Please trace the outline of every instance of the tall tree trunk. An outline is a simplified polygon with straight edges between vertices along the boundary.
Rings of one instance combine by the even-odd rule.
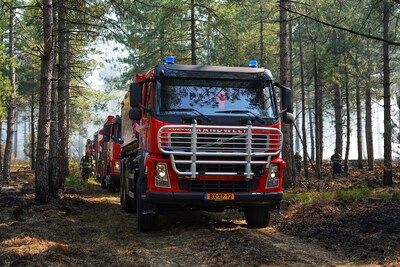
[[[62,1],[59,3],[58,14],[58,50],[58,58],[59,62],[58,71],[59,78],[58,85],[58,125],[59,145],[58,166],[59,164],[58,177],[58,186],[60,189],[64,186],[66,177],[69,175],[68,148],[69,132],[69,88],[71,76],[70,71],[70,61],[71,55],[70,48],[69,33],[66,27],[66,16],[67,12],[66,1]]]
[[[311,160],[314,161],[315,159],[315,147],[314,128],[314,123],[312,113],[312,103],[311,99],[310,90],[307,90],[307,95],[308,109],[309,125],[310,135],[311,153]],[[315,111],[315,108],[314,109]]]
[[[297,118],[294,122],[298,130],[299,128],[300,130],[300,121],[298,117],[296,116],[300,115],[301,111],[301,109],[298,101],[294,101],[294,111],[296,115],[295,118]],[[301,148],[300,145],[300,137],[297,133],[296,135],[296,131],[295,130],[294,137],[294,149],[295,153],[299,152]],[[293,86],[289,86],[292,88],[293,88]]]
[[[393,184],[392,171],[392,144],[391,146],[392,138],[391,109],[390,78],[389,43],[383,42],[383,78],[384,100],[384,164],[383,185],[387,186],[391,186]],[[389,21],[390,9],[389,5],[388,0],[384,0],[383,5],[383,38],[387,41],[389,38]]]
[[[374,168],[374,155],[373,142],[372,119],[372,112],[371,114],[372,106],[371,89],[372,85],[371,78],[373,72],[371,68],[372,64],[370,46],[370,42],[368,42],[367,47],[368,60],[366,77],[365,78],[366,82],[365,93],[365,131],[366,145],[368,161],[368,168],[371,172]]]
[[[195,23],[195,5],[194,0],[191,0],[190,5],[191,23],[191,63],[192,65],[196,65],[197,64],[196,49],[196,42]]]
[[[280,8],[280,83],[283,85],[287,85],[289,82],[289,64],[288,45],[287,22],[287,18],[288,18],[286,9],[288,2],[287,0],[279,0]],[[282,126],[283,130],[283,149],[282,153],[283,157],[287,164],[287,167],[284,171],[284,186],[286,187],[290,185],[295,183],[295,176],[293,154],[293,126],[290,124],[285,124]]]
[[[28,116],[26,108],[24,111],[25,116],[23,118],[24,126],[23,130],[24,129],[23,135],[24,137],[23,148],[24,156],[24,160],[27,160],[28,152],[27,154],[28,137],[27,124]]]
[[[303,154],[304,174],[307,179],[308,177],[308,165],[307,144],[306,119],[306,111],[305,96],[306,92],[305,91],[304,70],[304,58],[303,51],[302,32],[302,28],[301,21],[298,26],[299,38],[299,48],[300,64],[300,68],[301,90],[301,95],[302,111],[301,109],[302,117],[302,128],[303,150]]]
[[[9,96],[7,100],[7,125],[5,151],[4,155],[3,172],[3,179],[7,180],[10,176],[10,167],[12,151],[13,141],[13,135],[15,120],[15,108],[16,86],[16,81],[14,51],[14,19],[15,15],[13,10],[10,7],[9,26],[9,49],[8,54],[10,63],[9,68],[9,77],[11,84],[11,91]]]
[[[71,155],[71,149],[68,142],[69,138],[70,130],[70,112],[71,108],[70,93],[68,89],[67,107],[66,108],[66,119],[67,121],[66,126],[66,142],[67,140],[66,149],[66,153],[67,157],[66,158],[68,165],[69,166],[68,159],[69,159],[69,155]],[[68,166],[68,176],[69,174],[69,168]]]
[[[16,160],[18,156],[18,114],[16,110],[15,109],[14,118],[14,131],[13,152],[13,156],[14,160]]]
[[[289,48],[289,71],[290,69],[289,76],[290,81],[289,83],[289,87],[293,89],[294,87],[294,81],[293,68],[294,70],[293,63],[293,41],[292,26],[292,22],[290,19],[289,24],[289,44],[288,42]],[[295,143],[294,141],[295,148],[295,152],[300,151],[300,137],[295,130]],[[298,101],[295,101],[294,104],[295,109],[295,113],[298,114],[299,112],[299,108]],[[299,124],[299,120],[294,121],[298,130],[300,128]],[[295,99],[295,95],[293,93],[293,99]],[[297,118],[297,116],[294,117]]]
[[[2,140],[3,142],[2,137],[2,133],[3,123],[1,115],[0,118],[0,174],[2,173],[3,169],[3,153]]]
[[[58,175],[58,166],[59,168],[58,159],[59,148],[58,144],[59,140],[58,134],[57,115],[58,102],[57,87],[57,66],[53,70],[53,80],[51,90],[51,94],[50,117],[50,128],[49,161],[49,181],[50,195],[55,198],[58,197],[58,191],[60,182],[58,180],[59,176]]]
[[[260,43],[260,65],[261,67],[265,67],[264,56],[265,52],[264,51],[264,27],[263,10],[263,4],[265,4],[261,2],[260,5],[260,27],[259,31]]]
[[[320,69],[318,56],[316,46],[315,42],[313,46],[314,68],[314,78],[315,100],[315,135],[316,147],[315,145],[316,151],[316,175],[318,179],[322,178],[322,170],[323,148],[323,120],[322,99],[323,95],[322,94],[322,90],[320,80]]]
[[[357,165],[358,169],[362,169],[363,168],[362,157],[362,127],[361,104],[360,87],[360,83],[359,78],[357,78],[356,93],[356,105],[357,133],[357,151],[358,156]]]
[[[372,110],[371,88],[372,84],[371,83],[371,78],[372,72],[369,70],[367,74],[368,75],[367,80],[368,82],[365,89],[365,129],[366,145],[368,161],[368,169],[372,171],[374,168],[374,160],[373,139],[372,123],[372,119],[371,108]]]
[[[159,57],[160,62],[162,62],[164,58],[165,48],[165,29],[164,27],[160,27],[159,30],[159,46],[160,46],[159,51],[160,59]]]
[[[37,203],[43,204],[48,203],[50,195],[49,194],[49,145],[50,123],[50,117],[51,85],[54,56],[53,35],[53,4],[52,0],[42,0],[43,8],[43,14],[44,22],[43,27],[44,31],[44,49],[41,61],[41,73],[39,107],[38,134],[37,155],[37,160],[35,180],[35,193],[36,191],[35,199]]]
[[[57,64],[57,54],[59,50],[57,39],[58,35],[56,34],[53,39],[54,47],[54,64],[52,76],[51,91],[50,116],[50,130],[49,153],[49,184],[50,196],[54,198],[58,198],[59,187],[59,183],[58,178],[59,178],[58,171],[59,167],[58,160],[59,143],[58,128],[58,92],[57,94],[58,86],[58,68],[59,64]],[[54,18],[53,16],[54,25],[53,23],[54,32],[58,33],[58,23],[57,12],[53,9]]]
[[[400,142],[400,88],[398,85],[397,87],[398,92],[397,97],[397,106],[399,111],[398,118],[398,122],[399,124],[398,123],[399,133],[398,131],[397,140],[399,144]]]
[[[340,155],[344,154],[343,153],[343,123],[342,112],[343,108],[342,101],[342,94],[340,84],[339,82],[334,82],[334,102],[335,124],[335,148]]]
[[[31,170],[35,170],[36,168],[36,164],[35,157],[36,159],[35,144],[35,126],[34,111],[35,103],[34,98],[35,94],[34,91],[32,91],[31,96],[31,100],[30,119],[30,131],[31,135],[30,138],[31,138],[30,142],[30,146],[31,166]]]
[[[344,170],[347,176],[349,170],[348,165],[349,154],[350,148],[350,137],[351,133],[350,122],[351,118],[350,117],[350,107],[349,90],[349,86],[348,69],[346,65],[344,72],[345,70],[345,86],[346,106],[346,146],[344,164]],[[345,57],[345,64],[347,64],[347,61]]]
[[[211,65],[211,40],[212,26],[210,24],[211,17],[209,13],[207,16],[206,34],[206,40],[207,58],[206,63],[207,65]]]
[[[334,103],[335,125],[335,148],[340,155],[344,154],[343,153],[343,119],[342,114],[343,110],[342,97],[342,92],[340,84],[338,81],[334,81]],[[335,71],[339,71],[339,64],[340,54],[338,46],[338,40],[337,31],[333,31],[333,46],[335,67]]]

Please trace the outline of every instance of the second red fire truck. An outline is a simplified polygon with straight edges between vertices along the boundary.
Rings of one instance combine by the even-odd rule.
[[[96,171],[96,176],[101,185],[102,188],[107,188],[110,192],[114,192],[118,191],[120,186],[121,166],[121,146],[122,142],[121,137],[121,117],[117,115],[118,116],[109,115],[106,120],[103,128],[94,135]]]

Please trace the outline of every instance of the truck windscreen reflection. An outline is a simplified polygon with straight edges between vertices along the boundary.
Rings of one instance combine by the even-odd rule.
[[[204,80],[176,79],[166,79],[158,86],[157,101],[157,113],[161,115],[167,115],[174,114],[176,109],[194,109],[206,115],[210,115],[221,116],[221,111],[228,110],[249,110],[258,116],[265,118],[277,118],[276,106],[274,102],[273,91],[269,82],[258,80],[249,81],[215,80],[210,81]],[[243,116],[243,114],[232,114],[229,116]]]

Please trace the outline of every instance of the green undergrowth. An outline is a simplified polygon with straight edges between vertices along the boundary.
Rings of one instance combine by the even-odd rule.
[[[349,201],[353,201],[371,199],[378,199],[383,201],[400,200],[400,188],[380,189],[373,189],[363,186],[361,187],[356,187],[348,189],[340,189],[332,191],[324,191],[300,192],[296,192],[288,191],[284,193],[284,199],[289,202],[294,203],[306,203],[322,201],[331,201],[336,200]]]
[[[96,180],[92,177],[91,176],[87,182],[85,182],[83,181],[80,175],[74,174],[76,173],[71,173],[66,179],[66,186],[70,187],[79,188],[84,188],[97,184]]]

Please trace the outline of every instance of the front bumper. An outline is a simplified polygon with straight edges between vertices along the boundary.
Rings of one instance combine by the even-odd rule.
[[[145,195],[142,196],[142,198],[149,202],[157,204],[174,204],[180,206],[191,206],[195,205],[204,206],[218,206],[237,207],[249,205],[258,205],[279,206],[283,196],[283,192],[271,193],[249,192],[244,193],[242,192],[238,193],[234,193],[234,200],[230,201],[215,201],[207,200],[207,193],[201,192],[181,192],[177,193],[165,192],[155,192],[147,191]]]

